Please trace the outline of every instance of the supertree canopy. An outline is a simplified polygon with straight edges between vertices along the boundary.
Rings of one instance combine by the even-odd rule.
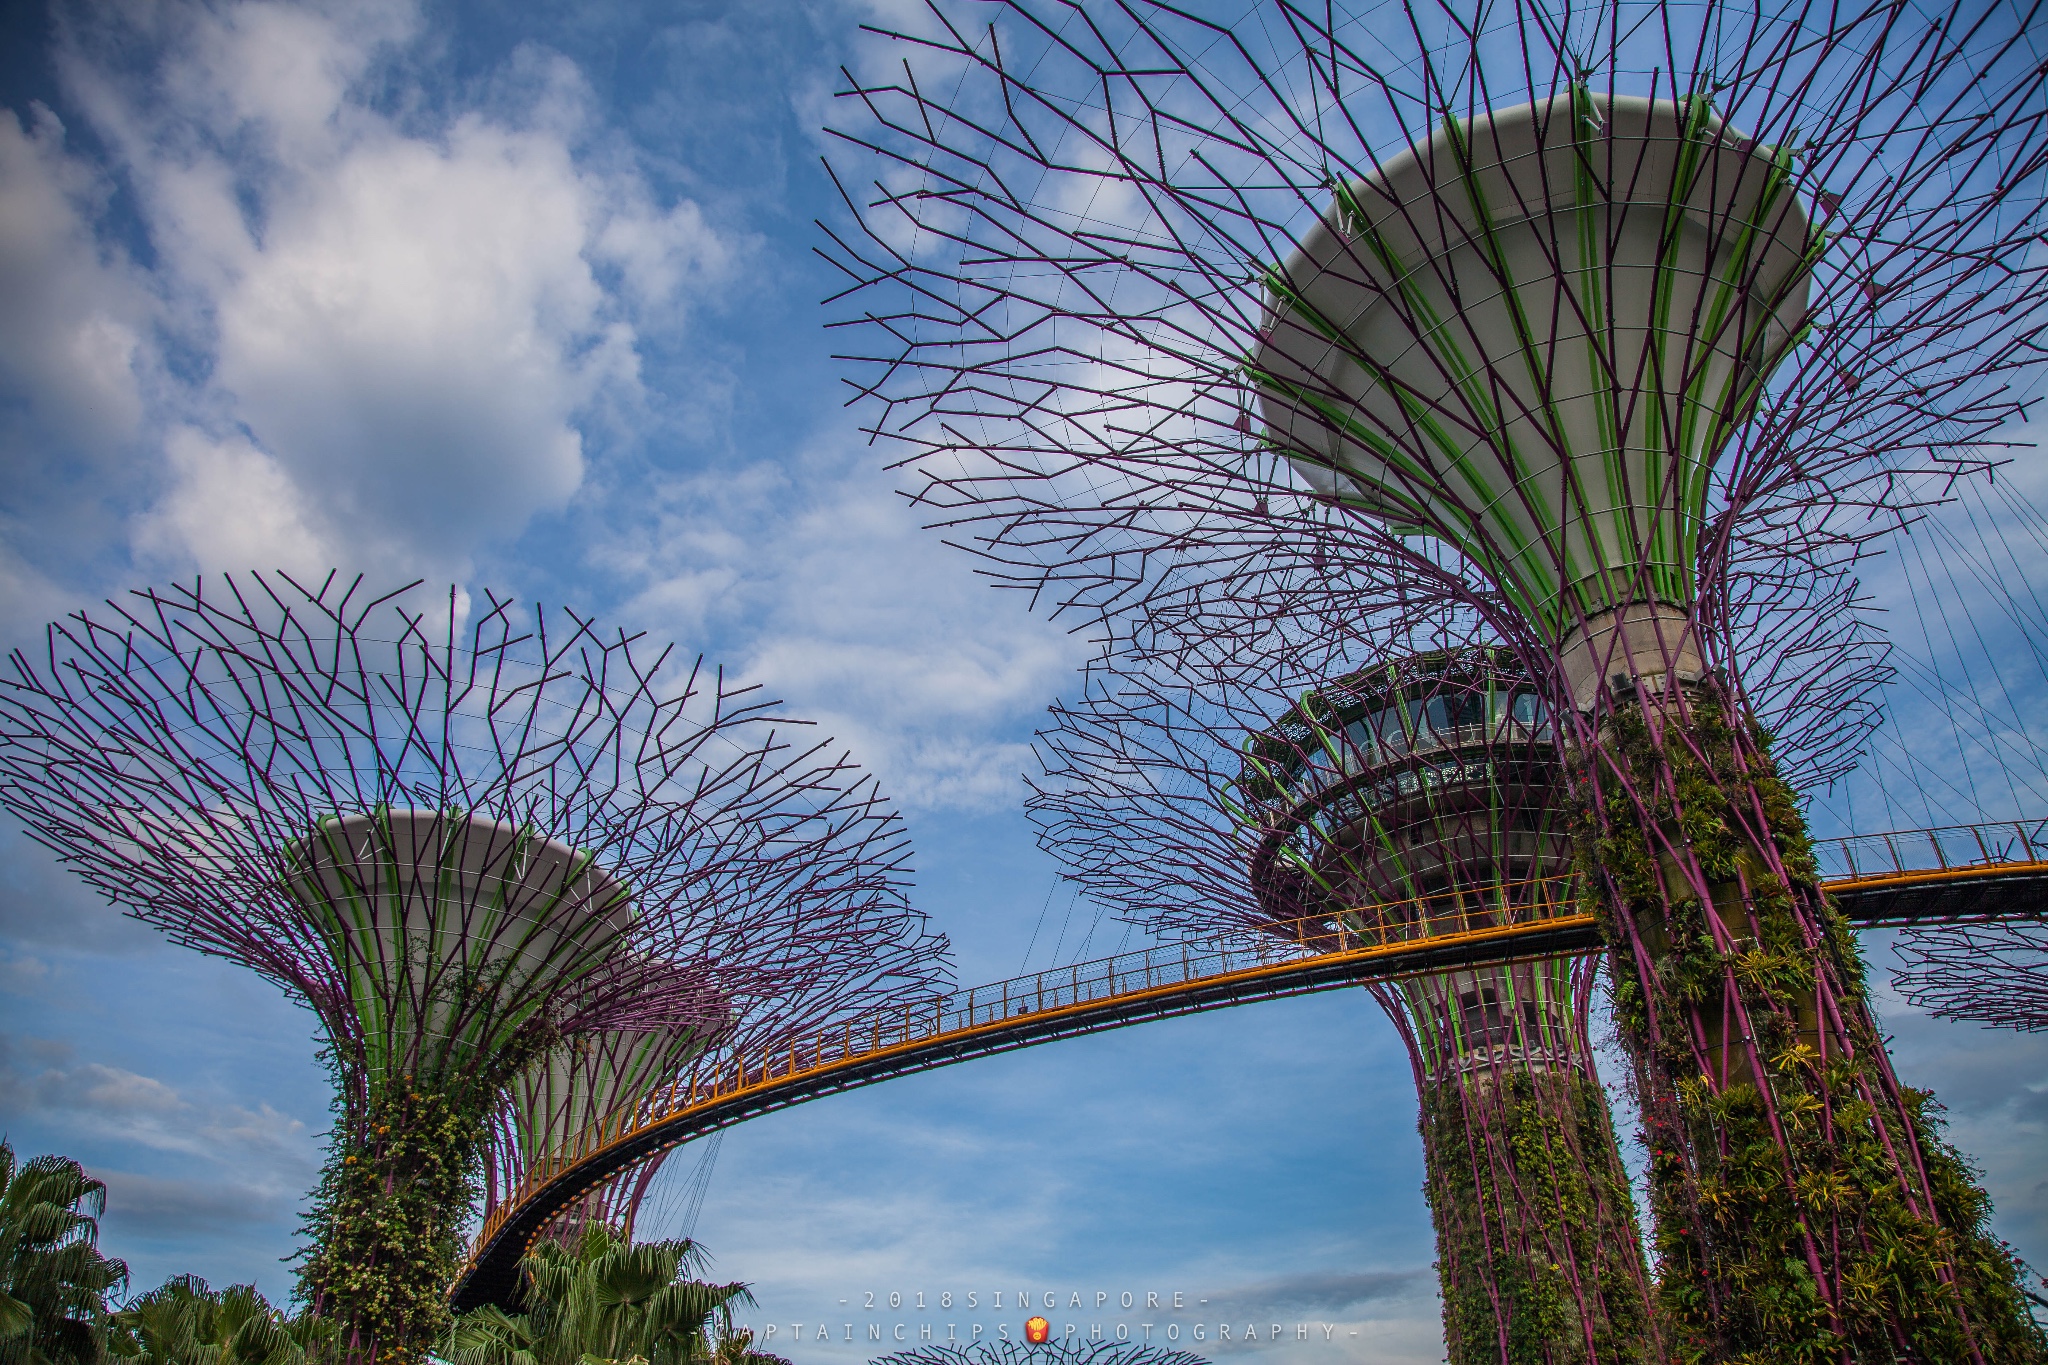
[[[54,624],[38,654],[15,653],[0,688],[0,801],[97,891],[183,944],[253,967],[317,1015],[338,1087],[330,1160],[310,1213],[301,1289],[317,1313],[339,1322],[351,1358],[417,1359],[437,1333],[494,1117],[512,1086],[511,1146],[528,1158],[723,1039],[770,1029],[782,1003],[799,1027],[838,1010],[925,996],[941,974],[946,946],[903,901],[900,821],[848,760],[715,671],[573,615],[488,600],[418,600],[409,588],[378,596],[336,576],[315,585],[253,574],[146,592]]]
[[[1837,575],[1930,499],[1928,475],[1969,475],[2037,377],[2045,309],[2041,182],[2048,154],[2039,18],[2023,5],[1696,3],[1260,6],[1225,22],[1180,7],[1013,2],[970,27],[935,9],[894,70],[852,91],[869,116],[849,137],[884,159],[876,190],[853,204],[865,234],[834,240],[866,346],[855,382],[921,482],[917,494],[1028,586],[1180,634],[1168,653],[1241,611],[1204,541],[1328,524],[1353,540],[1387,610],[1350,630],[1397,640],[1410,610],[1461,613],[1511,652],[1556,719],[1580,811],[1573,846],[1616,963],[1617,1022],[1646,1116],[1662,1305],[1683,1357],[2017,1360],[2042,1353],[2010,1260],[1984,1230],[1987,1200],[1889,1067],[1848,927],[1821,894],[1797,795],[1779,773],[1744,678],[1759,638],[1804,648],[1812,632],[1783,626],[1784,593],[1814,566]]]
[[[1941,1017],[2030,1032],[2048,1031],[2048,924],[2034,921],[1998,924],[1970,924],[1909,929],[1895,942],[1895,951],[1904,964],[1893,982],[1909,1002]]]
[[[1048,777],[1031,802],[1047,843],[1098,902],[1154,926],[1274,934],[1318,947],[1335,941],[1385,943],[1527,923],[1574,910],[1568,837],[1572,802],[1544,703],[1505,651],[1469,647],[1437,651],[1343,674],[1290,697],[1288,660],[1234,660],[1227,685],[1192,686],[1157,669],[1097,666],[1081,703],[1061,707],[1039,743]],[[1632,1200],[1587,1033],[1594,959],[1544,958],[1421,975],[1371,988],[1405,1040],[1416,1080],[1447,1343],[1452,1361],[1649,1361],[1662,1358]]]
[[[734,1019],[712,973],[699,969],[681,991],[661,994],[655,1007],[567,1037],[511,1079],[491,1133],[486,1169],[484,1214],[487,1218],[531,1179],[605,1141],[642,1116],[645,1106],[714,1046],[729,1039]],[[603,1184],[550,1225],[549,1234],[563,1245],[576,1246],[588,1222],[603,1222],[630,1237],[639,1205],[662,1162],[656,1157]],[[661,964],[666,971],[688,972],[678,964]]]
[[[880,988],[866,956],[888,950],[900,904],[876,903],[870,894],[876,848],[861,828],[876,812],[866,801],[815,810],[806,823],[763,818],[775,842],[772,856],[744,859],[708,872],[701,893],[708,904],[745,908],[749,943],[720,953],[697,943],[697,959],[640,963],[634,971],[663,973],[671,982],[544,1054],[512,1080],[493,1132],[486,1178],[485,1218],[516,1201],[521,1192],[674,1101],[695,1072],[730,1057],[770,1054],[788,1040],[827,1033],[849,1018],[902,1003],[918,994],[914,977]],[[640,1204],[669,1153],[663,1152],[632,1165],[553,1220],[550,1236],[572,1245],[585,1222],[596,1219],[630,1234]]]

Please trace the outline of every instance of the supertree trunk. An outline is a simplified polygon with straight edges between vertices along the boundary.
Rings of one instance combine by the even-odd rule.
[[[1448,1351],[1455,1365],[1540,1365],[1654,1361],[1661,1354],[1633,1201],[1593,1061],[1586,1022],[1595,975],[1591,959],[1550,958],[1426,976],[1374,991],[1405,1040],[1415,1073]],[[1312,804],[1322,847],[1308,843],[1302,902],[1369,935],[1395,939],[1545,918],[1564,904],[1568,801],[1547,720],[1504,654],[1470,649],[1395,661],[1309,693],[1254,749],[1271,763],[1274,738],[1296,748],[1287,801],[1262,803],[1272,832],[1286,830]]]
[[[1650,1362],[1659,1359],[1629,1186],[1600,1084],[1576,1071],[1526,1069],[1503,1075],[1458,1073],[1419,1087],[1428,1197],[1437,1238],[1439,1276],[1447,1350],[1454,1365],[1488,1362]]]
[[[362,1130],[336,1143],[304,1222],[312,1241],[300,1265],[302,1294],[316,1316],[338,1323],[342,1336],[336,1344],[346,1359],[413,1359],[446,1334],[451,1321],[445,1292],[463,1257],[462,1226],[473,1203],[485,1141],[485,1118],[496,1095],[415,1087],[410,1077],[397,1077],[375,1087],[364,1110]]]
[[[1504,650],[1459,648],[1388,660],[1371,669],[1313,669],[1304,692],[1300,657],[1237,652],[1211,686],[1189,687],[1186,673],[1134,657],[1095,666],[1084,701],[1056,708],[1057,725],[1039,736],[1048,776],[1032,803],[1047,844],[1099,901],[1163,929],[1276,935],[1311,948],[1398,942],[1541,921],[1573,909],[1565,831],[1571,812],[1552,727],[1527,679]],[[1561,1365],[1565,1362],[1652,1362],[1662,1355],[1633,1201],[1587,1037],[1594,959],[1550,957],[1433,973],[1373,989],[1404,1043],[1415,1078],[1448,1348],[1456,1365]]]
[[[1576,765],[1584,808],[1578,843],[1585,884],[1613,949],[1617,1022],[1643,1106],[1664,1304],[1679,1359],[2042,1360],[2011,1254],[1984,1229],[1989,1204],[1959,1154],[1937,1135],[1925,1094],[1899,1085],[1869,1007],[1863,967],[1847,924],[1821,891],[1800,807],[1773,764],[1765,736],[1710,678],[1698,685],[1629,694],[1607,714]]]
[[[1663,1357],[1629,1182],[1588,1043],[1584,1006],[1590,998],[1595,959],[1553,959],[1433,976],[1373,991],[1406,1039],[1415,1065],[1428,1199],[1435,1228],[1446,1347],[1453,1365],[1555,1365],[1600,1362],[1654,1362]],[[1445,1044],[1463,1032],[1462,1046]]]

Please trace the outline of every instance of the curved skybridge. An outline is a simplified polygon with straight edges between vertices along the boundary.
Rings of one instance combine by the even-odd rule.
[[[527,1184],[486,1221],[451,1296],[457,1310],[511,1302],[516,1293],[519,1259],[547,1222],[611,1176],[645,1157],[754,1116],[892,1077],[1072,1036],[1212,1009],[1454,969],[1590,951],[1600,946],[1597,925],[1570,895],[1570,877],[1545,882],[1428,898],[1387,932],[1362,932],[1342,920],[1318,917],[1275,926],[1269,935],[1160,945],[977,986],[757,1055],[725,1058],[716,1070],[695,1073],[657,1095],[642,1116],[624,1126],[591,1132],[578,1154],[533,1171]],[[2048,906],[2048,819],[1871,834],[1818,842],[1815,849],[1827,890],[1858,927],[2040,918]],[[1365,915],[1364,922],[1393,923],[1391,916]]]

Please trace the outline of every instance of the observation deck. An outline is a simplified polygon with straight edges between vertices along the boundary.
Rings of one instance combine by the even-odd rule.
[[[1297,922],[1292,940],[1280,933],[1163,945],[977,986],[756,1055],[725,1059],[715,1072],[697,1072],[661,1093],[632,1121],[592,1131],[581,1152],[534,1169],[526,1183],[487,1217],[450,1296],[457,1311],[516,1299],[519,1259],[550,1220],[618,1171],[647,1156],[755,1116],[885,1079],[1060,1039],[1212,1009],[1436,972],[1597,950],[1601,945],[1594,918],[1578,912],[1567,878],[1554,878],[1505,914],[1495,906],[1473,909],[1470,893],[1405,903],[1402,916],[1360,915],[1358,921],[1387,927],[1362,931],[1320,916]],[[2048,903],[2048,819],[1853,836],[1816,844],[1826,889],[1859,928],[2040,917]]]

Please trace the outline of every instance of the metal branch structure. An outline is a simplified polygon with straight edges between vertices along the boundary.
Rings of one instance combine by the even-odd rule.
[[[760,946],[716,956],[615,964],[615,969],[670,978],[665,988],[641,997],[632,1008],[592,1014],[599,1021],[547,1053],[512,1080],[492,1135],[484,1208],[485,1226],[519,1193],[649,1118],[683,1077],[718,1072],[729,1060],[773,1053],[860,1020],[927,1002],[942,979],[934,972],[902,974],[888,956],[902,944],[899,930],[872,900],[876,850],[867,827],[877,810],[864,802],[820,809],[808,829],[786,826],[775,832],[773,853],[721,869],[705,899],[743,917]],[[658,1153],[622,1172],[555,1220],[547,1235],[568,1242],[591,1218],[630,1233],[639,1205],[667,1154]],[[919,949],[930,953],[939,942],[926,938]]]
[[[1240,656],[1230,686],[1201,688],[1151,670],[1097,667],[1080,704],[1055,708],[1056,724],[1038,737],[1047,776],[1031,802],[1045,842],[1098,903],[1153,927],[1303,938],[1356,934],[1390,943],[1429,932],[1429,921],[1450,914],[1478,928],[1577,915],[1568,838],[1573,806],[1546,706],[1506,651],[1466,647],[1397,660],[1327,680],[1294,696],[1284,658],[1259,667]],[[1370,987],[1407,1045],[1417,1091],[1450,1360],[1649,1361],[1663,1358],[1633,1205],[1587,1030],[1596,959],[1567,955],[1421,975]]]
[[[1939,1017],[2031,1032],[2048,1031],[2048,923],[2039,921],[1918,928],[1905,931],[1894,945],[1904,965],[1893,981],[1907,1001]]]
[[[685,1058],[901,1001],[926,998],[943,976],[945,947],[904,900],[906,844],[899,819],[848,758],[712,668],[578,616],[487,597],[465,625],[466,599],[370,593],[357,581],[252,575],[143,592],[51,625],[41,651],[15,653],[0,687],[0,801],[93,888],[184,945],[249,966],[315,1012],[338,1085],[332,1153],[309,1223],[303,1290],[315,1310],[340,1322],[350,1358],[417,1359],[438,1330],[493,1118],[502,1105],[493,1178],[546,1157],[556,1133],[604,1120],[639,1087],[669,1080]]]
[[[1654,1361],[1660,1354],[1634,1209],[1587,1031],[1595,964],[1591,959],[1549,958],[1508,966],[1423,977],[1374,991],[1407,1046],[1417,1085],[1449,1351],[1451,1360]],[[1400,934],[1401,906],[1436,907],[1446,898],[1495,923],[1523,922],[1577,909],[1568,883],[1570,803],[1545,705],[1505,657],[1481,649],[1410,658],[1339,678],[1312,690],[1247,745],[1235,809],[1261,836],[1249,870],[1263,909],[1282,921],[1320,910],[1341,918],[1373,905],[1381,933]]]
[[[1775,759],[1749,679],[1774,679],[1814,772],[1844,770],[1868,689],[1826,690],[1837,668],[1872,681],[1882,646],[1855,627],[1858,559],[1942,496],[1941,481],[1986,469],[2040,366],[2048,301],[2040,186],[2048,157],[2040,15],[2027,4],[1554,3],[1263,5],[1227,22],[1165,5],[1012,0],[969,24],[939,6],[901,41],[903,65],[854,82],[854,143],[883,167],[825,253],[844,269],[855,384],[938,520],[1052,605],[1127,616],[1123,633],[1163,659],[1224,659],[1269,616],[1340,618],[1360,657],[1401,658],[1415,617],[1461,621],[1508,650],[1556,720],[1580,810],[1574,842],[1616,966],[1617,1017],[1648,1127],[1661,1301],[1675,1353],[1698,1359],[2033,1360],[2043,1352],[2009,1257],[1984,1230],[1986,1199],[1890,1070],[1847,927],[1820,891],[1800,808]],[[1330,540],[1346,542],[1337,591],[1316,581]]]
[[[647,964],[647,968],[682,978],[639,1008],[606,1018],[603,1026],[570,1035],[511,1079],[490,1135],[490,1151],[485,1170],[484,1217],[491,1217],[504,1196],[583,1146],[638,1118],[645,1102],[730,1033],[733,1020],[728,1003],[711,971],[670,962]],[[630,1236],[641,1200],[661,1163],[654,1159],[623,1173],[556,1219],[547,1234],[566,1247],[578,1244],[587,1223],[599,1222]]]

